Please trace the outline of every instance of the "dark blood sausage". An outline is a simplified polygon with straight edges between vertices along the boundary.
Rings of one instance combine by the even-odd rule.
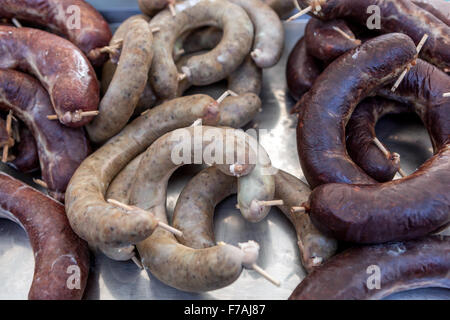
[[[442,96],[450,87],[450,77],[436,67],[418,58],[416,65],[410,70],[398,89],[393,93],[390,86],[381,89],[378,94],[399,102],[382,99],[370,99],[363,102],[355,111],[346,129],[348,151],[353,160],[367,173],[372,177],[381,182],[390,181],[398,170],[398,163],[392,155],[387,158],[382,153],[373,143],[375,136],[374,130],[377,120],[387,113],[417,112],[429,133],[435,154],[448,142],[450,134],[450,100]]]
[[[436,232],[448,225],[450,221],[450,194],[448,190],[450,183],[450,144],[447,144],[434,156],[426,162],[413,174],[405,178],[377,185],[354,185],[333,183],[318,187],[313,191],[309,200],[310,218],[320,231],[339,240],[360,243],[379,243],[412,239]]]
[[[46,27],[50,30],[66,38],[73,43],[85,53],[95,67],[101,66],[107,59],[107,54],[101,54],[98,49],[108,45],[112,35],[108,24],[99,12],[88,3],[82,0],[0,0],[0,17],[5,18],[16,18],[20,21],[25,21]]]
[[[15,157],[15,159],[8,163],[10,165],[17,170],[24,173],[28,173],[33,172],[39,170],[40,166],[39,161],[38,151],[35,140],[30,130],[25,126],[20,127],[20,141],[17,141],[12,151]]]
[[[15,116],[23,121],[31,131],[36,140],[42,173],[43,179],[48,185],[49,194],[56,199],[63,201],[65,191],[70,179],[75,171],[84,159],[88,156],[90,149],[88,141],[82,128],[69,128],[62,125],[56,121],[50,121],[46,117],[52,110],[52,106],[48,94],[36,79],[17,71],[11,70],[0,70],[0,110],[13,111]]]
[[[337,58],[317,79],[309,92],[305,94],[295,107],[294,111],[300,110],[297,132],[297,142],[301,165],[306,178],[312,188],[325,183],[335,182],[369,184],[376,182],[352,161],[348,155],[345,144],[345,128],[356,106],[367,96],[374,93],[381,87],[397,78],[407,65],[415,61],[416,47],[412,40],[404,34],[393,33],[375,38]]]
[[[447,97],[443,97],[443,94],[450,91],[450,77],[445,73],[435,66],[418,58],[416,65],[412,67],[395,92],[391,91],[389,86],[381,89],[378,94],[387,98],[411,105],[415,111],[421,118],[429,133],[435,153],[439,151],[445,144],[449,143],[450,131],[450,99]]]
[[[50,114],[56,112],[61,122],[67,126],[80,127],[91,121],[93,117],[84,117],[80,119],[77,115],[77,111],[93,111],[98,109],[99,101],[99,84],[93,68],[82,52],[70,42],[55,35],[36,29],[0,26],[0,68],[7,69],[16,69],[33,74],[42,84],[49,93],[54,109]]]
[[[305,39],[301,38],[297,43],[289,55],[286,70],[286,76],[288,88],[291,95],[294,99],[299,100],[305,92],[307,92],[312,86],[315,80],[320,74],[322,70],[322,63],[307,53]]]
[[[346,128],[346,144],[348,152],[353,161],[360,167],[370,176],[379,182],[386,182],[392,180],[400,168],[400,158],[398,154],[390,153],[386,155],[375,145],[373,141],[376,136],[375,128],[377,121],[385,115],[390,114],[407,113],[411,111],[409,106],[390,100],[379,98],[367,98],[359,104],[353,113],[349,122]]]
[[[311,18],[306,27],[305,32],[305,40],[308,53],[318,59],[325,62],[330,62],[344,53],[356,47],[361,44],[361,41],[355,38],[355,35],[344,20],[333,20],[324,22],[315,18]],[[354,39],[352,41],[334,29],[334,27],[338,28],[348,35],[350,37]]]
[[[416,5],[429,12],[445,23],[449,26],[450,26],[450,3],[444,0],[412,0],[412,2]]]
[[[0,173],[0,217],[4,217],[17,223],[23,227],[27,233],[34,253],[35,263],[34,277],[28,296],[30,300],[74,300],[82,298],[86,286],[89,269],[89,252],[87,244],[75,235],[70,226],[65,213],[64,206],[34,189],[3,173]]]
[[[367,13],[369,6],[374,5],[379,7],[381,16],[380,31],[384,33],[401,32],[411,37],[417,45],[425,33],[430,36],[422,49],[420,56],[424,59],[436,65],[441,68],[450,68],[450,27],[444,23],[432,14],[414,4],[409,0],[361,0],[357,1],[351,0],[328,0],[321,3],[321,10],[315,16],[323,20],[329,20],[341,18],[355,22],[365,27],[373,13]],[[305,7],[310,4],[308,0],[297,1]]]
[[[419,288],[438,287],[450,289],[450,236],[431,236],[422,239],[403,242],[395,242],[379,245],[355,247],[347,250],[333,257],[325,264],[319,267],[304,279],[291,295],[289,300],[316,300],[381,299],[395,293]],[[379,269],[380,281],[378,288],[374,277]]]

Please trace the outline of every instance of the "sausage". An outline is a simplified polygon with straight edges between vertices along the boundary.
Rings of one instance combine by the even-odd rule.
[[[179,196],[177,201],[172,220],[172,225],[179,230],[183,232],[183,235],[177,237],[178,241],[184,245],[196,249],[201,249],[215,246],[215,241],[213,223],[214,210],[217,205],[225,199],[230,196],[237,193],[237,179],[231,176],[224,174],[214,166],[203,170],[190,180]]]
[[[275,65],[280,60],[284,46],[284,28],[276,12],[269,6],[260,0],[228,0],[231,2],[242,7],[247,13],[253,23],[255,35],[253,49],[251,56],[259,68],[269,68]]]
[[[428,62],[418,59],[416,65],[412,67],[403,80],[399,87],[393,93],[388,86],[383,88],[377,92],[380,96],[411,105],[416,113],[420,116],[429,133],[435,154],[449,141],[450,131],[450,102],[448,98],[443,97],[444,93],[449,91],[450,85],[450,76]]]
[[[31,131],[36,140],[43,179],[47,185],[49,194],[59,201],[64,201],[64,193],[71,177],[80,164],[90,153],[89,143],[82,128],[69,128],[62,125],[58,122],[50,121],[46,117],[53,110],[48,94],[36,79],[17,71],[11,70],[0,70],[0,109],[7,111],[12,110],[17,117],[22,120]]]
[[[72,227],[76,233],[94,247],[101,245],[105,246],[122,247],[136,243],[146,238],[151,234],[153,222],[147,216],[129,215],[105,202],[104,196],[113,178],[134,158],[141,153],[158,138],[164,134],[176,129],[188,126],[198,119],[202,119],[205,125],[228,125],[228,123],[222,123],[222,118],[230,123],[246,123],[251,119],[235,119],[242,114],[227,114],[232,108],[225,109],[209,96],[203,95],[193,95],[171,100],[152,109],[146,114],[139,117],[133,121],[118,134],[83,162],[73,176],[66,192],[66,211]]]
[[[325,183],[335,182],[365,184],[371,184],[376,182],[361,170],[348,156],[345,146],[345,127],[352,113],[361,100],[393,80],[411,63],[415,61],[416,48],[412,40],[406,35],[393,33],[375,38],[348,52],[338,58],[318,77],[310,91],[297,103],[296,108],[302,106],[297,129],[297,144],[302,168],[306,178],[312,188]]]
[[[34,172],[40,169],[39,158],[38,151],[35,139],[31,132],[27,127],[23,125],[20,129],[20,141],[17,142],[12,151],[15,156],[15,159],[8,163],[10,165],[17,170],[24,173],[29,173]]]
[[[233,72],[227,77],[228,89],[237,94],[243,96],[249,93],[253,93],[255,95],[259,95],[262,87],[262,69],[258,67],[250,56],[247,56],[242,64]],[[184,79],[179,82],[178,93],[179,96],[183,95],[186,90],[190,88],[191,84],[188,79]],[[185,63],[189,59],[193,56],[200,54],[198,52],[193,54],[188,54],[181,57],[177,63],[177,67],[181,72],[181,68]],[[225,101],[234,96],[229,96],[223,101]]]
[[[390,153],[386,156],[373,142],[376,137],[375,127],[378,120],[387,114],[407,113],[411,111],[409,106],[389,100],[380,98],[367,98],[358,105],[351,117],[346,129],[346,146],[349,154],[353,161],[367,173],[371,177],[379,182],[386,182],[392,180],[400,168],[400,158],[398,154]]]
[[[257,66],[250,56],[247,56],[241,66],[228,76],[227,80],[228,84],[228,89],[239,95],[243,95],[247,93],[252,93],[256,95],[259,95],[261,91],[263,78],[262,69]]]
[[[241,249],[223,243],[207,249],[192,249],[179,244],[173,235],[159,228],[150,237],[136,245],[144,266],[161,281],[168,285],[184,291],[199,292],[214,290],[228,285],[235,281],[242,271],[244,266],[250,267],[258,257],[259,246],[253,242],[249,242]],[[250,150],[244,139],[240,138],[236,130],[226,133],[225,129],[205,126],[201,127],[197,126],[175,130],[161,137],[150,146],[142,157],[130,195],[130,203],[146,210],[151,210],[160,221],[167,222],[166,209],[166,191],[169,178],[174,171],[184,163],[173,162],[172,154],[177,145],[190,146],[190,151],[186,150],[194,160],[194,150],[198,149],[204,151],[215,150],[217,156],[225,156],[217,154],[219,149],[226,145],[227,139],[231,139],[238,146],[232,152],[237,160],[239,156],[237,152],[244,146],[247,154]],[[238,174],[233,171],[232,166],[221,159],[220,164],[216,163],[217,168],[227,175],[237,176],[248,173],[254,167],[246,160],[252,158],[248,153],[245,163],[241,163],[242,171]],[[194,136],[198,141],[198,147],[194,148]],[[251,253],[246,252],[249,245]]]
[[[387,92],[386,95],[410,103],[421,117],[430,133],[431,140],[435,149],[435,155],[422,166],[412,175],[404,179],[373,186],[361,186],[339,185],[332,184],[318,188],[312,193],[310,201],[310,217],[319,229],[341,240],[365,243],[377,243],[398,240],[405,240],[426,235],[446,226],[450,221],[450,197],[447,191],[447,187],[450,182],[449,166],[450,148],[450,123],[449,119],[450,101],[442,96],[450,84],[450,78],[437,68],[423,61],[418,60],[416,66],[411,69],[398,89],[393,93],[386,88],[380,92]],[[384,226],[381,230],[377,227],[380,223]]]
[[[334,237],[338,240],[361,243],[379,243],[412,239],[436,232],[448,225],[450,221],[450,196],[448,192],[448,186],[450,182],[450,146],[446,145],[441,151],[431,158],[414,173],[406,178],[376,185],[327,184],[319,187],[314,190],[309,201],[310,217],[317,228],[326,234]]]
[[[307,51],[305,39],[303,36],[296,44],[289,55],[286,67],[286,76],[288,89],[290,94],[295,100],[299,100],[312,86],[317,77],[319,76],[323,68],[321,62],[310,55]]]
[[[396,242],[379,245],[355,247],[347,250],[337,255],[305,278],[289,297],[290,300],[314,300],[381,299],[394,293],[420,288],[431,287],[440,287],[450,289],[450,279],[448,273],[450,269],[450,236],[431,236],[426,238],[402,242]],[[378,289],[376,282],[370,279],[375,273],[379,269],[380,280]]]
[[[11,220],[19,224],[27,233],[34,253],[35,263],[34,278],[29,293],[28,298],[32,300],[78,300],[82,298],[86,286],[89,270],[89,251],[86,243],[77,237],[70,227],[64,211],[64,206],[34,189],[3,173],[0,173],[0,216]]]
[[[154,57],[150,73],[150,80],[158,97],[162,99],[172,98],[177,95],[178,81],[178,73],[172,55],[176,39],[188,30],[211,24],[224,30],[224,35],[219,45],[211,51],[203,55],[191,57],[182,68],[189,81],[194,85],[207,85],[222,80],[237,68],[243,61],[246,55],[250,52],[253,36],[253,25],[244,10],[238,6],[225,1],[209,0],[198,0],[178,3],[175,7],[177,14],[174,18],[167,9],[162,11],[153,18],[150,23],[151,28],[159,27],[160,31],[154,36]]]
[[[80,127],[91,121],[93,117],[81,117],[77,116],[77,111],[92,111],[97,110],[99,101],[99,85],[94,70],[81,51],[68,41],[52,34],[35,29],[0,26],[0,68],[7,69],[19,69],[25,72],[29,72],[39,79],[45,89],[49,92],[52,104],[61,122],[67,126]]]
[[[275,189],[275,185],[274,174],[278,171],[274,167],[273,169],[270,158],[265,149],[259,144],[257,140],[248,134],[250,146],[257,154],[256,164],[254,168],[249,174],[238,179],[238,203],[239,209],[246,220],[253,223],[258,223],[266,217],[272,207],[268,206],[262,206],[259,201],[270,201],[274,199]]]
[[[47,27],[55,33],[63,36],[73,43],[85,53],[95,67],[100,67],[106,60],[107,56],[98,52],[99,48],[107,46],[111,38],[111,32],[108,24],[99,12],[92,6],[88,3],[82,0],[0,0],[0,16],[4,18],[15,18],[35,24]]]
[[[90,139],[95,143],[102,143],[116,134],[125,126],[133,114],[135,108],[145,88],[152,59],[152,33],[148,24],[147,19],[134,19],[131,23],[127,24],[127,31],[123,39],[123,46],[117,68],[108,89],[102,99],[99,106],[100,114],[90,123],[86,126]]]
[[[281,170],[279,170],[275,177],[275,197],[284,201],[284,206],[277,206],[287,217],[291,221],[294,226],[296,231],[302,264],[307,271],[310,272],[324,263],[336,253],[338,245],[336,240],[320,232],[313,224],[307,214],[297,213],[292,212],[291,207],[300,206],[303,202],[307,201],[311,191],[308,185],[307,185],[295,177]]]
[[[344,0],[328,0],[326,1],[321,1],[321,9],[315,16],[320,19],[325,20],[330,20],[339,18],[348,19],[358,23],[362,26],[366,26],[368,20],[372,14],[367,12],[367,8],[372,5],[376,5],[380,8],[381,22],[381,27],[380,31],[383,33],[401,32],[406,34],[413,39],[415,43],[419,43],[424,34],[430,35],[420,54],[421,57],[431,63],[443,69],[450,67],[450,27],[429,12],[417,6],[409,0],[366,0],[362,1]],[[309,5],[310,0],[296,0],[305,7]]]
[[[435,16],[443,22],[450,26],[450,4],[447,2],[443,0],[412,0],[412,2],[416,5],[429,12]]]
[[[215,245],[213,226],[214,209],[216,205],[229,196],[237,192],[236,179],[223,174],[217,168],[211,167],[202,171],[187,184],[178,198],[173,217],[173,226],[183,232],[182,236],[177,238],[181,244],[196,249],[208,248]],[[297,232],[299,248],[303,265],[309,271],[321,264],[334,254],[337,248],[336,241],[321,234],[310,222],[308,215],[291,213],[290,208],[307,200],[310,193],[309,188],[296,178],[280,170],[275,174],[276,191],[277,199],[282,199],[285,205],[279,207],[291,221]]]
[[[356,47],[361,44],[361,40],[356,40],[355,35],[344,20],[333,20],[324,22],[315,18],[311,18],[306,26],[304,38],[305,37],[307,52],[314,57],[327,63],[332,61],[344,53]],[[354,40],[349,39],[334,29],[338,28]]]
[[[105,95],[110,85],[117,68],[117,56],[121,57],[120,56],[121,49],[117,51],[117,55],[112,55],[110,59],[104,64],[102,70],[101,85],[101,89],[102,95]],[[139,116],[143,112],[152,107],[156,105],[157,98],[149,81],[147,81],[145,86],[144,91],[141,95],[134,111],[134,115]],[[134,21],[144,19],[145,21],[149,21],[148,17],[144,15],[134,15],[129,18],[122,23],[116,31],[113,36],[110,43],[112,45],[118,42],[123,39],[127,32],[130,26]]]

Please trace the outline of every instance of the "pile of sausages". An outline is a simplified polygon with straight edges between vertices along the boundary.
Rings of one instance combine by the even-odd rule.
[[[99,250],[115,261],[133,260],[169,286],[192,293],[220,289],[236,281],[244,269],[252,269],[277,285],[281,285],[257,265],[260,246],[254,241],[236,244],[216,243],[213,230],[214,207],[230,195],[237,194],[238,208],[246,220],[256,224],[264,219],[272,206],[277,206],[293,224],[297,234],[301,263],[310,274],[294,292],[291,299],[380,298],[398,290],[432,285],[449,288],[449,237],[432,236],[450,223],[449,169],[450,145],[449,93],[450,41],[448,5],[416,0],[298,1],[298,8],[309,6],[312,17],[302,38],[290,55],[287,67],[288,84],[293,97],[299,100],[293,111],[299,113],[297,136],[300,161],[309,186],[293,176],[272,166],[269,153],[251,136],[240,130],[261,111],[262,71],[279,63],[284,44],[284,30],[280,18],[296,6],[291,0],[138,0],[142,14],[127,18],[112,35],[106,20],[92,6],[81,0],[0,0],[0,108],[5,117],[0,117],[0,145],[4,162],[25,173],[40,171],[48,196],[0,172],[0,215],[19,224],[27,231],[37,261],[29,299],[82,299],[89,272],[89,250]],[[400,168],[399,155],[376,147],[375,124],[385,113],[416,112],[430,133],[435,155],[408,178],[391,181]],[[178,199],[171,224],[166,213],[166,196],[169,179],[179,167],[193,163],[209,165],[187,183]],[[191,86],[206,86],[226,79],[228,90],[217,99],[205,94],[184,95]],[[380,6],[382,16],[389,17],[376,32],[365,30],[366,8],[372,4]],[[365,287],[366,263],[379,265],[382,273],[382,289],[374,292]],[[178,163],[172,157],[181,145],[190,147]],[[338,255],[339,241],[357,245]],[[415,47],[425,33],[429,36],[420,51]],[[392,90],[392,84],[401,73],[405,78]],[[216,150],[224,150],[226,161],[219,161]],[[197,154],[211,153],[209,158],[196,159]]]
[[[330,0],[326,1],[298,1],[302,8],[310,8],[311,18],[306,27],[304,37],[299,40],[290,54],[286,70],[287,83],[292,97],[298,101],[292,112],[298,113],[297,144],[301,167],[313,191],[307,201],[302,204],[306,212],[320,232],[336,240],[359,245],[335,256],[311,273],[292,294],[290,299],[374,299],[407,289],[430,286],[450,288],[449,236],[429,236],[446,228],[450,222],[450,101],[446,93],[450,88],[450,78],[447,74],[450,63],[450,4],[442,1],[374,0],[356,1]],[[375,126],[378,120],[386,114],[416,112],[429,132],[435,155],[409,176],[392,181],[397,172],[401,171],[399,154],[389,152],[376,138]],[[381,288],[371,289],[366,285],[367,267],[375,265],[381,269]],[[367,9],[372,4],[380,10],[381,20],[380,29],[370,30],[366,24],[371,15]]]
[[[156,188],[159,210],[140,202],[148,197],[132,193],[132,185],[144,184],[145,195],[152,190],[150,180],[134,182],[133,165],[136,169],[145,168],[151,154],[161,156],[166,149],[166,158],[160,158],[158,173],[164,173],[160,185],[175,169],[169,155],[172,147],[167,136],[202,120],[201,128],[239,128],[250,122],[261,110],[260,92],[262,84],[262,69],[274,66],[280,60],[284,44],[284,29],[276,11],[260,0],[244,1],[237,0],[155,1],[151,0],[138,2],[143,13],[129,18],[112,34],[106,21],[92,6],[81,0],[12,1],[0,0],[0,108],[9,115],[0,121],[0,145],[3,149],[2,160],[19,171],[43,175],[35,181],[47,190],[49,197],[4,174],[0,202],[3,216],[21,224],[29,235],[36,259],[35,280],[28,296],[32,299],[78,299],[82,297],[88,273],[89,256],[86,243],[116,260],[134,259],[134,245],[142,243],[160,226],[175,230],[166,224],[164,187]],[[273,177],[264,177],[261,172],[271,166],[267,152],[258,153],[258,163],[234,163],[228,166],[217,164],[213,167],[233,177],[243,191],[238,193],[241,212],[250,221],[261,221],[271,208],[260,205],[253,200],[272,200],[275,193]],[[243,267],[254,268],[258,255],[259,245],[251,241],[238,247],[221,244],[209,254],[194,252],[194,256],[204,256],[205,265],[218,263],[217,273],[204,282],[190,284],[177,277],[167,280],[172,285],[188,291],[206,291],[225,286],[236,279]],[[227,79],[229,89],[217,100],[202,94],[182,96],[190,86],[205,86]],[[74,267],[79,275],[74,291],[68,290],[68,267]],[[248,141],[240,139],[236,130],[234,141],[257,154]],[[131,203],[138,213],[130,215],[127,210],[107,199],[119,201],[123,207]],[[158,268],[145,260],[147,249],[141,249],[142,264],[151,269]],[[227,270],[221,259],[229,259],[236,267],[233,271]],[[193,263],[193,275],[201,275],[202,271]],[[164,237],[181,246],[170,233]],[[181,266],[173,262],[174,271]]]

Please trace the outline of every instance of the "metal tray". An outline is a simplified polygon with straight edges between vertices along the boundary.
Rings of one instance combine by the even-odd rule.
[[[266,299],[271,300],[286,299],[306,274],[301,265],[294,230],[290,223],[277,208],[273,208],[266,220],[258,224],[252,224],[245,221],[235,207],[237,197],[231,197],[217,207],[215,219],[215,232],[217,241],[224,241],[231,244],[252,240],[258,241],[262,247],[258,264],[282,282],[280,287],[275,287],[253,271],[244,270],[240,278],[227,288],[206,293],[198,294],[187,293],[168,287],[146,271],[140,270],[131,262],[115,262],[98,253],[92,256],[91,271],[84,299]],[[286,44],[283,57],[277,66],[264,71],[264,83],[262,92],[263,110],[249,126],[257,125],[259,129],[265,129],[259,134],[260,141],[268,152],[274,165],[304,180],[297,155],[295,134],[296,118],[288,113],[294,103],[287,92],[285,77],[285,67],[288,54],[298,39],[304,34],[305,19],[285,24]],[[33,254],[26,233],[17,225],[7,220],[0,220],[0,299],[26,299],[31,284],[34,267]],[[385,117],[377,126],[378,137],[392,150],[402,154],[402,165],[407,172],[411,172],[431,156],[431,145],[428,135],[419,120],[414,117]],[[113,24],[139,12],[136,1],[91,1],[105,16]],[[202,167],[188,166],[177,171],[169,184],[167,204],[168,211],[171,216],[179,194],[185,184]],[[392,295],[387,299],[450,299],[450,290],[429,288]],[[190,92],[202,92],[218,97],[226,87],[222,84],[207,88],[195,89]],[[0,169],[36,187],[29,176],[16,173],[2,164]]]

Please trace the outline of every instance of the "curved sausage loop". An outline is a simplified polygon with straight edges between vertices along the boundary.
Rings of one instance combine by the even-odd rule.
[[[135,181],[131,189],[130,198],[130,203],[140,208],[154,212],[159,220],[167,222],[166,209],[166,191],[169,178],[176,169],[185,164],[190,164],[195,157],[197,152],[205,155],[205,159],[196,159],[197,163],[201,160],[214,165],[226,175],[237,176],[249,174],[254,167],[249,161],[256,158],[246,140],[237,130],[203,126],[196,126],[177,130],[163,136],[153,143],[143,155],[136,173]],[[240,248],[221,243],[211,248],[201,249],[192,249],[179,244],[175,237],[166,231],[159,228],[148,238],[136,245],[144,266],[149,268],[150,272],[163,282],[180,290],[197,292],[213,290],[226,286],[235,281],[240,274],[243,267],[261,271],[255,264],[258,257],[259,245],[254,242],[240,244]],[[214,159],[208,160],[208,152],[214,152]],[[236,164],[239,164],[240,171],[236,172]],[[262,273],[266,278],[268,274]]]
[[[80,116],[83,112],[97,111],[99,102],[99,86],[94,69],[81,51],[69,41],[52,34],[36,29],[0,26],[0,69],[19,69],[25,72],[29,72],[37,78],[49,94],[54,109],[61,123],[67,126],[80,127],[91,121],[93,116],[84,117]]]
[[[94,247],[125,247],[143,240],[153,232],[155,225],[147,215],[130,215],[106,202],[104,196],[112,180],[127,164],[162,135],[173,130],[188,126],[198,119],[202,119],[203,123],[207,125],[234,126],[239,127],[248,123],[259,110],[254,108],[257,104],[250,104],[238,112],[236,104],[223,102],[219,105],[213,98],[205,95],[193,95],[172,100],[150,110],[144,115],[137,118],[82,163],[73,176],[66,192],[66,211],[72,227],[76,233]]]
[[[159,98],[164,99],[173,98],[177,96],[179,80],[186,76],[193,85],[207,85],[220,81],[237,69],[250,51],[253,38],[253,26],[248,16],[242,8],[227,1],[209,0],[201,0],[192,2],[182,2],[175,5],[177,14],[174,18],[168,10],[163,10],[150,21],[150,28],[159,27],[160,31],[154,36],[154,57],[150,73],[150,80],[155,91]],[[219,45],[209,52],[199,56],[191,57],[182,68],[184,75],[180,77],[171,53],[174,52],[174,46],[177,39],[185,32],[206,25],[211,25],[224,29],[224,35]]]
[[[83,296],[89,274],[89,252],[87,244],[79,238],[72,230],[65,214],[63,205],[4,173],[0,173],[0,217],[7,218],[20,225],[27,232],[34,253],[35,263],[34,278],[29,293],[28,298],[32,300],[80,300]]]
[[[71,177],[79,166],[90,153],[90,148],[88,140],[82,128],[68,128],[57,122],[48,121],[46,117],[53,108],[48,94],[38,81],[29,75],[13,70],[0,70],[0,110],[14,111],[15,116],[24,122],[35,138],[43,180],[46,184],[50,195],[59,201],[64,201],[64,194]]]
[[[431,236],[426,238],[402,242],[396,242],[379,245],[355,247],[347,250],[333,257],[320,268],[306,277],[299,285],[290,296],[289,300],[346,300],[381,299],[395,293],[419,288],[438,287],[450,289],[450,281],[448,274],[450,267],[450,236]]]

